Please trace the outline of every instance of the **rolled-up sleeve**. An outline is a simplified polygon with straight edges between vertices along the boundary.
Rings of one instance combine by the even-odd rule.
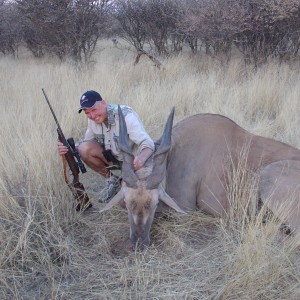
[[[137,154],[138,154],[145,148],[149,148],[153,150],[154,152],[154,143],[153,141],[146,131],[144,127],[142,122],[139,117],[135,112],[131,112],[126,115],[125,120],[127,126],[127,130],[130,140],[134,142],[137,146]]]
[[[95,138],[95,135],[91,127],[91,123],[89,122],[88,121],[88,126],[84,136],[84,141],[86,141],[91,140]]]

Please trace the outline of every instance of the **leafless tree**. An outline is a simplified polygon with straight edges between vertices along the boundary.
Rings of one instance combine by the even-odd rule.
[[[89,60],[94,51],[98,40],[105,33],[106,12],[106,7],[110,4],[111,0],[92,1],[94,0],[17,0],[17,8],[24,19],[23,36],[25,43],[35,56],[42,56],[46,53],[50,53],[62,59],[64,59],[69,56],[75,60],[85,62]]]
[[[180,1],[174,0],[129,0],[125,1],[121,0],[117,0],[114,13],[114,16],[118,21],[120,25],[117,35],[132,44],[137,52],[137,57],[135,63],[137,63],[142,55],[147,55],[158,67],[160,64],[156,57],[162,55],[167,56],[173,53],[181,52],[185,37],[185,34],[178,29],[177,24],[182,16]]]
[[[17,55],[19,46],[20,46],[22,39],[22,26],[20,21],[20,17],[13,2],[2,0],[0,3],[0,12],[1,16],[0,21],[0,51],[4,54],[8,54]]]
[[[270,57],[278,57],[282,58],[297,54],[299,47],[299,37],[300,5],[299,0],[283,0],[279,1],[271,0],[186,0],[186,11],[184,20],[179,25],[182,31],[186,32],[187,35],[198,39],[204,47],[206,54],[211,55],[217,55],[221,53],[230,56],[231,50],[235,47],[240,50],[244,57],[246,63],[253,63],[257,65],[266,61]]]

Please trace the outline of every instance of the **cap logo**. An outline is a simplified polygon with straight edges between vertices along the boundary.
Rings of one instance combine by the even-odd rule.
[[[88,99],[85,95],[83,95],[80,100],[80,105],[82,105],[82,103],[83,103],[89,100]]]

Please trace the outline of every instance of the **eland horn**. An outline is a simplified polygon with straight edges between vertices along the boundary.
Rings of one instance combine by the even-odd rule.
[[[165,173],[165,166],[164,161],[171,146],[171,138],[173,122],[175,110],[175,107],[173,107],[170,113],[167,121],[164,128],[163,134],[160,139],[159,138],[160,143],[154,154],[153,159],[154,160],[153,165],[153,169],[151,174],[147,179],[147,184],[146,184],[148,189],[152,189],[157,188],[162,181],[164,177]]]
[[[118,145],[123,155],[122,171],[122,175],[123,179],[127,186],[133,188],[137,188],[137,184],[138,178],[134,171],[133,167],[133,163],[134,157],[132,150],[129,144],[129,140],[127,130],[126,121],[125,123],[125,118],[121,109],[120,105],[118,105],[119,123],[119,138]]]

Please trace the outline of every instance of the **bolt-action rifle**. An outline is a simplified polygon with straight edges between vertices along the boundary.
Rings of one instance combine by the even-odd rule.
[[[79,175],[80,171],[85,174],[86,169],[75,146],[74,139],[72,138],[66,139],[59,124],[55,114],[50,103],[46,94],[42,87],[42,91],[50,109],[56,123],[57,127],[58,138],[60,142],[61,142],[68,148],[68,152],[64,155],[62,157],[64,165],[64,175],[65,181],[71,190],[73,195],[76,202],[76,211],[79,211],[83,209],[86,209],[92,206],[86,193],[83,184],[79,182]],[[70,184],[67,178],[65,165],[65,161],[67,161],[73,177],[72,183]]]

